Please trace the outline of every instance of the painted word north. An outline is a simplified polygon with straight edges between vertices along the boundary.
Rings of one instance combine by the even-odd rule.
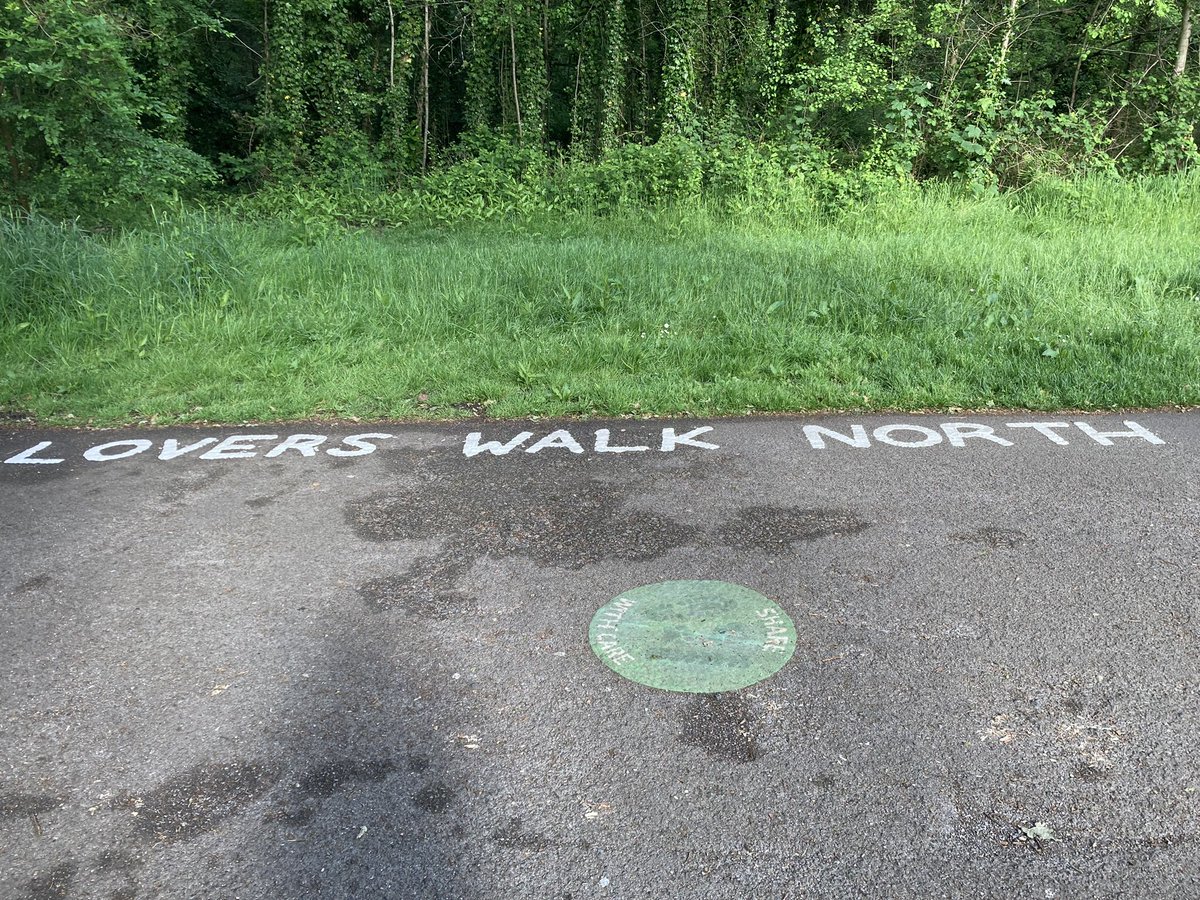
[[[1040,439],[1062,447],[1072,443],[1067,436],[1073,427],[1095,443],[1111,447],[1116,439],[1133,439],[1156,445],[1166,444],[1162,438],[1135,422],[1124,420],[1122,429],[1103,430],[1088,422],[1051,421],[1047,422],[1010,422],[1002,426],[1007,432],[1001,435],[995,427],[978,423],[964,422],[944,423],[935,428],[909,423],[888,424],[877,427],[869,433],[864,425],[851,425],[848,432],[823,426],[809,425],[803,427],[804,436],[812,449],[823,450],[832,442],[860,449],[872,447],[872,439],[878,444],[903,448],[923,448],[945,443],[953,447],[964,447],[971,441],[982,441],[1005,447],[1013,446],[1020,434],[1038,435]]]
[[[114,440],[92,446],[81,452],[84,461],[97,463],[114,461],[147,454],[165,461],[183,457],[192,457],[204,460],[248,459],[260,455],[266,458],[294,455],[311,458],[321,452],[334,457],[360,457],[376,452],[378,442],[394,437],[384,433],[365,433],[344,437],[331,443],[327,436],[315,434],[293,434],[282,437],[274,434],[237,434],[222,438],[208,437],[195,440],[167,438],[159,442],[144,438]],[[25,465],[58,465],[67,461],[67,456],[57,454],[53,441],[42,441],[4,460],[4,464]]]

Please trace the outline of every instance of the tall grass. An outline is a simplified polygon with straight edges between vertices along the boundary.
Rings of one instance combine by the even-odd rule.
[[[978,199],[942,187],[893,192],[833,216],[686,209],[547,216],[487,223],[381,230],[314,229],[303,217],[247,222],[227,213],[177,213],[143,229],[103,237],[24,218],[0,220],[0,405],[51,420],[136,421],[284,419],[313,416],[432,417],[463,415],[732,413],[753,410],[964,407],[1093,408],[1200,403],[1200,185],[1194,178],[1142,182],[1040,183],[1014,194]]]

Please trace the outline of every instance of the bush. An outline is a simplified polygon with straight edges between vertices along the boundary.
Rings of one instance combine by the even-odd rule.
[[[207,162],[187,148],[152,136],[139,125],[142,117],[170,117],[141,91],[138,79],[128,59],[123,35],[110,17],[86,0],[9,0],[0,7],[0,138],[8,150],[0,186],[0,202],[28,210],[37,208],[53,216],[113,219],[136,208],[212,182],[216,177]]]

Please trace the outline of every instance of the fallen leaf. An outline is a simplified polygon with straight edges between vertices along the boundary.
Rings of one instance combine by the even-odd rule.
[[[1027,838],[1039,841],[1045,843],[1058,840],[1053,830],[1047,823],[1041,822],[1035,822],[1032,827],[1021,826],[1021,830]]]

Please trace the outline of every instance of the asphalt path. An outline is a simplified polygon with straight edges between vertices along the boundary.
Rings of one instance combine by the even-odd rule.
[[[395,898],[1200,897],[1200,413],[984,416],[795,417],[704,421],[500,422],[481,420],[454,425],[318,424],[98,431],[5,428],[0,441],[0,898]],[[714,579],[761,593],[795,622],[794,653],[780,670],[747,687],[713,694],[663,690],[627,678],[589,646],[589,624],[599,608],[644,585]]]

